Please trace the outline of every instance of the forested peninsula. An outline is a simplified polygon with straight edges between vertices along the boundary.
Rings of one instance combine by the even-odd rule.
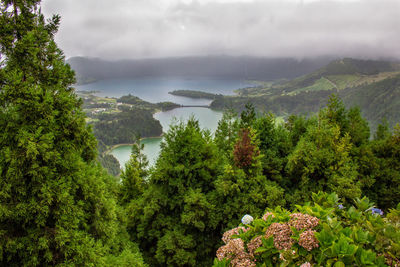
[[[185,90],[175,90],[171,92],[168,92],[173,95],[186,97],[193,98],[209,99],[213,100],[217,98],[219,98],[223,96],[222,94],[216,94],[199,91]]]
[[[97,92],[85,91],[81,91],[77,94],[83,101],[82,108],[87,117],[85,122],[93,127],[93,133],[97,140],[98,144],[98,159],[102,166],[107,169],[110,174],[119,176],[121,167],[117,159],[112,155],[108,153],[113,146],[121,144],[132,144],[141,138],[152,137],[158,137],[162,135],[162,127],[159,121],[153,118],[153,114],[159,111],[166,111],[181,106],[170,102],[164,102],[153,104],[145,101],[135,96],[129,95],[118,98],[99,97],[94,94]]]
[[[87,122],[92,125],[94,134],[98,140],[108,146],[120,144],[133,143],[137,136],[144,137],[154,137],[162,135],[162,128],[160,122],[153,118],[153,114],[159,111],[166,111],[181,106],[170,102],[164,102],[153,104],[145,101],[135,96],[129,95],[118,98],[97,97],[90,92],[80,91],[79,95],[84,101],[82,106],[87,118]]]
[[[227,110],[219,123],[215,135],[201,128],[195,118],[172,125],[164,136],[159,158],[150,171],[139,141],[134,145],[130,159],[119,177],[111,176],[101,166],[97,157],[96,129],[86,123],[97,118],[88,118],[83,110],[83,101],[74,90],[75,76],[54,40],[60,21],[59,15],[46,20],[41,12],[40,1],[1,1],[0,38],[0,199],[0,266],[272,266],[399,266],[400,259],[400,125],[390,127],[387,122],[379,123],[373,132],[359,109],[346,107],[338,92],[329,96],[325,104],[309,116],[288,114],[285,123],[277,123],[275,114],[258,112],[252,104],[245,104],[239,114]],[[151,108],[133,96],[127,96],[120,110],[108,114],[130,112],[129,102],[140,105],[151,114]],[[96,103],[103,106],[90,108],[107,108],[110,103]],[[396,79],[393,75],[380,81]],[[303,94],[294,90],[287,93]]]

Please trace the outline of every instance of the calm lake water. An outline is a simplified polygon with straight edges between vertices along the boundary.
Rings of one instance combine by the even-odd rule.
[[[176,90],[198,90],[225,95],[234,94],[234,90],[246,87],[255,86],[251,83],[239,80],[229,80],[200,78],[192,79],[170,78],[143,78],[141,79],[130,79],[108,80],[100,81],[91,84],[76,86],[76,89],[80,91],[97,91],[96,95],[106,97],[119,97],[130,94],[137,96],[142,99],[154,103],[168,101],[184,105],[207,105],[212,101],[205,99],[195,99],[170,95],[167,93]],[[202,128],[206,128],[213,132],[216,130],[218,122],[222,117],[222,112],[214,111],[207,108],[191,107],[179,108],[164,112],[155,113],[154,118],[160,121],[163,128],[163,132],[167,132],[171,123],[176,120],[187,121],[192,116],[198,119]],[[144,145],[144,154],[149,158],[150,166],[154,164],[159,154],[160,149],[160,145],[162,138],[146,138],[141,141]],[[131,151],[131,146],[127,145],[123,145],[113,149],[110,153],[118,159],[122,168],[129,159]]]
[[[222,118],[222,112],[216,111],[206,108],[193,107],[187,108],[179,108],[175,109],[165,112],[161,112],[154,114],[154,118],[160,121],[164,132],[168,132],[170,124],[179,121],[186,121],[192,116],[198,119],[200,126],[204,129],[209,129],[212,133],[216,130],[218,125],[218,121]],[[160,145],[162,138],[145,138],[141,141],[144,145],[144,153],[147,157],[151,166],[154,164],[159,154],[160,149]],[[129,159],[131,151],[131,145],[124,145],[114,148],[110,153],[115,156],[123,167]]]
[[[104,80],[85,85],[76,86],[77,91],[97,91],[96,95],[106,97],[119,97],[130,94],[134,95],[146,101],[153,103],[168,101],[184,105],[207,105],[212,101],[205,99],[197,99],[175,96],[167,93],[176,90],[198,90],[211,93],[229,95],[236,89],[253,86],[251,83],[239,80],[214,79],[200,78],[193,79],[175,78],[158,78],[150,78],[132,79]]]

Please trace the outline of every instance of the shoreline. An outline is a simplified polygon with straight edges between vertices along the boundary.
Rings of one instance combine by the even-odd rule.
[[[104,152],[106,154],[110,154],[111,151],[121,146],[131,146],[135,143],[123,143],[119,144],[113,145]],[[140,138],[140,142],[141,141],[145,139],[155,139],[162,138],[163,136],[163,134],[159,136],[146,137]]]

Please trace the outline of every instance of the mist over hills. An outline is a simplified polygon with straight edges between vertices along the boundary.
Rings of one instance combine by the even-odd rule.
[[[226,107],[232,107],[239,111],[243,110],[246,103],[251,102],[260,111],[266,112],[271,111],[278,115],[285,116],[289,114],[308,114],[318,111],[327,101],[330,95],[337,94],[343,101],[347,107],[358,106],[374,131],[382,119],[386,119],[391,127],[400,122],[400,63],[395,61],[364,60],[348,58],[334,60],[325,66],[315,71],[288,81],[278,82],[257,87],[241,89],[237,96],[222,96],[212,102],[211,107],[218,109]]]
[[[76,72],[78,83],[85,83],[103,79],[136,78],[153,76],[194,77],[225,78],[251,80],[258,80],[267,81],[281,79],[291,79],[314,71],[330,62],[333,58],[325,57],[310,59],[297,60],[293,58],[268,58],[219,56],[215,57],[207,56],[209,57],[190,57],[151,59],[131,60],[109,61],[96,58],[78,57],[73,57],[67,60],[67,61]]]
[[[400,86],[400,61],[374,60],[367,60],[350,58],[334,59],[326,57],[320,58],[299,60],[288,58],[221,57],[191,57],[137,60],[109,61],[100,59],[80,57],[69,58],[68,62],[76,72],[79,83],[89,83],[97,80],[108,79],[151,77],[160,77],[165,76],[189,78],[194,77],[199,77],[269,81],[263,85],[252,88],[242,88],[237,96],[224,96],[214,100],[210,107],[217,109],[223,109],[227,107],[232,107],[240,112],[244,109],[246,103],[252,102],[259,111],[272,111],[278,115],[297,114],[316,112],[325,104],[329,96],[334,93],[338,94],[347,106],[359,106],[363,114],[370,122],[373,130],[384,117],[388,120],[390,126],[394,126],[400,119]]]

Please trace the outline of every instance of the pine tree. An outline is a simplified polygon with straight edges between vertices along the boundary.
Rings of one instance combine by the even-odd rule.
[[[124,214],[115,201],[116,183],[99,166],[95,159],[96,155],[96,142],[89,128],[86,127],[85,118],[81,109],[81,100],[77,98],[71,85],[74,81],[74,73],[64,61],[64,56],[53,40],[60,21],[60,16],[54,16],[47,23],[38,6],[39,0],[21,0],[17,1],[1,0],[0,33],[0,125],[1,129],[0,134],[0,266],[37,266],[56,265],[103,266],[118,263],[141,264],[140,256],[135,250],[135,246],[127,241],[127,234],[119,220]]]

